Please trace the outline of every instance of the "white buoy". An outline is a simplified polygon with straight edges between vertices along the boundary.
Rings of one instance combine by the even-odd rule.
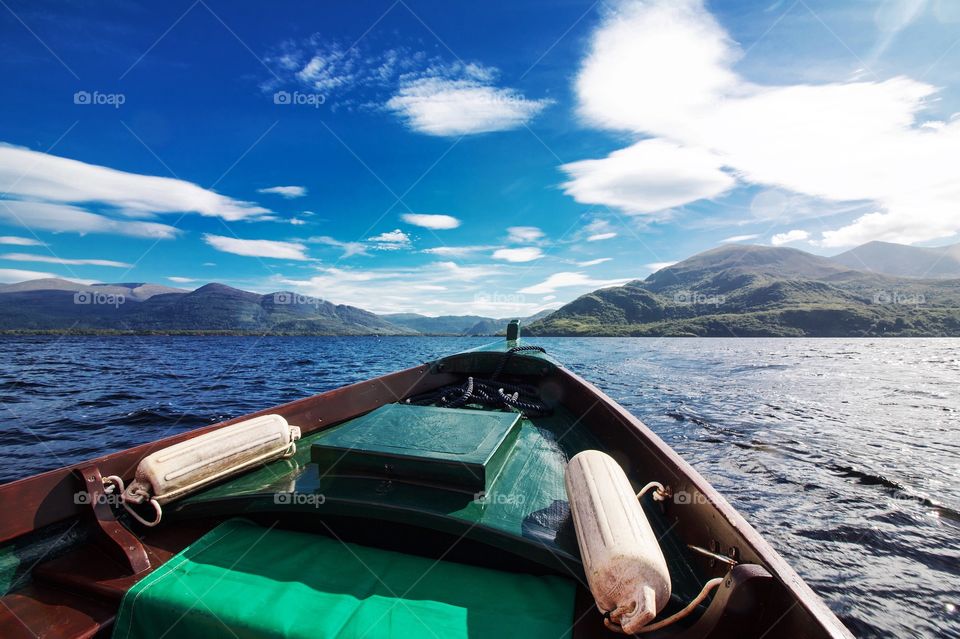
[[[606,615],[608,628],[631,634],[636,633],[653,620],[669,601],[671,593],[671,581],[665,560],[656,537],[624,472],[614,459],[601,451],[587,450],[576,455],[568,463],[565,478],[566,489],[587,581],[599,609]]]

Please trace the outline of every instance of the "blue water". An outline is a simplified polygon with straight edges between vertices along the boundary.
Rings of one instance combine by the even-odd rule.
[[[960,637],[960,340],[734,339],[552,339],[535,340],[569,367],[595,383],[651,427],[722,492],[815,589],[859,637]],[[0,482],[10,480],[386,373],[486,342],[487,338],[29,337],[0,338]]]

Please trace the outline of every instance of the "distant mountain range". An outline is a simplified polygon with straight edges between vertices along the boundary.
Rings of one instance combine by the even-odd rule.
[[[905,259],[884,263],[870,244],[842,255],[842,260],[819,257],[796,249],[741,245],[727,245],[699,254],[634,282],[584,295],[528,327],[528,332],[540,335],[733,336],[960,336],[960,279],[924,279],[893,276],[851,267],[844,263],[853,255],[871,259],[878,268],[908,271]],[[911,269],[921,275],[923,269]]]
[[[960,245],[928,249],[874,241],[829,259],[794,249],[733,244],[710,250],[621,286],[594,291],[565,305],[524,319],[527,333],[538,335],[737,336],[960,336]],[[83,284],[60,279],[44,279],[0,286],[0,331],[265,334],[298,335],[502,335],[508,320],[472,315],[431,317],[410,313],[380,315],[287,291],[262,295],[214,283],[191,291],[146,283]]]
[[[359,308],[336,304],[291,292],[279,292],[263,295],[213,283],[192,291],[145,283],[87,284],[51,278],[0,286],[0,331],[180,333],[233,333],[305,335],[492,335],[504,332],[508,320],[469,315],[434,317],[412,314],[377,315]]]

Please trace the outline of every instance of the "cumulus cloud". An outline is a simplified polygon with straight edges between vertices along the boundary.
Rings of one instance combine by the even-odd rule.
[[[156,214],[189,212],[230,221],[254,219],[264,216],[271,211],[253,203],[234,199],[184,180],[131,173],[0,143],[0,191],[10,198],[71,205],[94,204],[112,209],[121,217],[150,217]]]
[[[492,256],[495,259],[516,263],[529,262],[543,257],[542,249],[535,247],[525,247],[521,248],[506,248],[495,250]]]
[[[589,204],[599,204],[619,209],[629,214],[652,213],[700,199],[717,197],[735,186],[735,178],[723,169],[723,161],[716,155],[705,150],[685,147],[661,140],[653,139],[639,142],[629,147],[615,151],[603,159],[580,161],[566,164],[561,167],[571,179],[563,184],[564,191],[578,202]]]
[[[62,258],[50,255],[41,255],[21,253],[8,253],[4,254],[0,254],[0,259],[15,261],[46,263],[64,265],[84,265],[110,267],[125,268],[133,268],[132,264],[116,261],[100,259],[74,259]]]
[[[303,197],[307,194],[307,189],[302,186],[276,186],[257,189],[257,192],[267,194],[276,194],[288,199],[291,199]]]
[[[205,242],[216,250],[237,255],[255,257],[304,261],[311,260],[306,254],[306,246],[301,243],[258,239],[252,240],[208,234],[204,234],[203,238]]]
[[[810,232],[803,230],[796,229],[787,232],[773,235],[771,239],[771,244],[774,246],[779,246],[790,243],[807,240],[810,236]]]
[[[733,69],[742,52],[699,0],[657,0],[649,2],[623,2],[610,12],[594,35],[575,82],[579,112],[585,121],[600,128],[628,132],[645,139],[604,159],[571,163],[563,168],[572,176],[564,188],[579,200],[605,203],[631,213],[643,213],[722,194],[737,181],[773,187],[832,202],[872,201],[874,210],[823,234],[820,245],[838,248],[871,240],[916,242],[952,236],[960,230],[960,163],[955,161],[960,151],[960,117],[931,123],[920,114],[938,95],[938,88],[903,76],[883,80],[794,85],[760,85],[746,80]],[[665,176],[662,191],[653,182],[650,165],[660,155],[669,161],[692,158],[681,178]],[[634,162],[617,162],[638,145],[648,151]]]
[[[457,64],[431,67],[422,72],[406,74],[401,79],[398,92],[386,102],[386,108],[400,116],[411,129],[417,132],[437,136],[457,136],[507,130],[521,126],[536,116],[550,103],[546,100],[531,100],[515,89],[498,87],[493,84],[496,74],[494,69],[474,64]]]
[[[630,279],[602,280],[593,279],[581,272],[559,272],[551,275],[545,280],[537,284],[521,289],[520,294],[544,294],[553,293],[561,288],[578,287],[595,289],[619,285],[627,282]]]
[[[407,223],[412,225],[435,230],[447,230],[456,228],[461,225],[461,221],[453,216],[436,214],[422,214],[408,213],[401,216],[402,220]]]
[[[411,239],[406,233],[399,229],[392,230],[394,231],[385,232],[369,238],[368,241],[376,248],[380,250],[396,250],[410,247],[411,243]]]

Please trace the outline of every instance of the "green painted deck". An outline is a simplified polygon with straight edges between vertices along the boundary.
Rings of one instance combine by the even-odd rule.
[[[221,524],[132,587],[124,596],[113,632],[114,639],[145,639],[157,636],[158,627],[177,639],[359,639],[363,637],[384,639],[434,637],[475,639],[519,636],[555,639],[567,633],[573,621],[575,582],[562,577],[518,574],[416,556],[349,543],[311,534],[261,526],[239,518]]]
[[[516,413],[398,404],[388,404],[360,417],[326,431],[311,443],[311,457],[321,475],[354,476],[399,480],[464,490],[473,493],[489,490],[510,453],[520,427],[520,416]]]

